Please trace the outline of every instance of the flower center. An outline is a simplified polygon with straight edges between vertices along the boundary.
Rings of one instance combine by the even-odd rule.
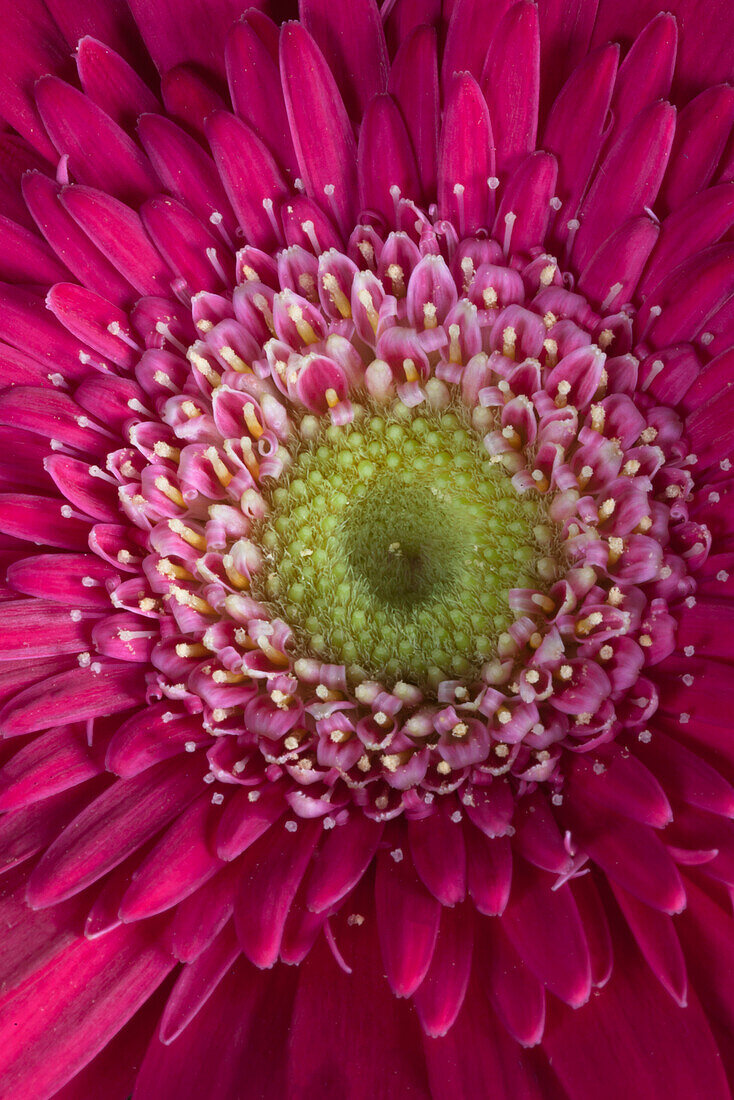
[[[433,687],[446,677],[474,675],[497,648],[497,640],[514,619],[508,603],[510,588],[542,588],[557,572],[550,551],[554,527],[549,522],[545,498],[519,496],[502,466],[490,460],[482,440],[461,408],[415,416],[400,403],[390,413],[366,411],[358,423],[321,428],[313,439],[302,442],[288,482],[272,492],[271,511],[256,536],[271,554],[269,573],[256,581],[256,593],[290,624],[300,652],[346,666],[350,679],[404,680]],[[304,418],[306,432],[313,430],[312,418]]]

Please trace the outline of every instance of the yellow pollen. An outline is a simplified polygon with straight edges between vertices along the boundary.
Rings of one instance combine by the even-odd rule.
[[[286,311],[289,317],[294,324],[301,340],[306,344],[312,344],[318,342],[319,337],[309,322],[304,319],[302,307],[296,305],[290,305]]]
[[[503,342],[502,355],[514,361],[516,353],[517,333],[513,327],[509,326],[503,330],[502,336]]]
[[[614,652],[612,647],[608,645],[605,645],[600,648],[599,655],[601,659],[606,661],[612,659]]]
[[[171,446],[163,441],[157,441],[155,444],[153,449],[156,456],[172,459],[173,461],[178,462],[180,458],[180,449]]]
[[[624,598],[621,590],[618,586],[613,586],[608,593],[607,602],[612,606],[619,607],[622,603]]]
[[[181,405],[181,409],[188,419],[192,419],[202,415],[202,411],[190,400],[186,400]]]
[[[205,646],[199,643],[194,644],[184,643],[178,643],[175,648],[176,655],[183,658],[194,657],[200,657],[207,656],[209,652]]]
[[[249,472],[256,481],[259,476],[259,465],[255,456],[252,441],[248,436],[241,437],[241,443],[243,455],[243,460]]]
[[[228,485],[233,476],[228,469],[215,447],[211,446],[206,450],[206,456],[210,462],[217,478],[224,488]]]
[[[451,731],[453,736],[459,738],[463,738],[468,732],[468,728],[467,724],[463,722],[459,722],[453,727]]]
[[[571,679],[573,674],[573,668],[569,665],[562,665],[559,670],[559,677],[564,680],[567,681]]]
[[[221,560],[228,578],[234,587],[238,589],[244,589],[249,588],[250,582],[248,577],[236,569],[233,558],[231,554],[225,554]]]
[[[599,506],[599,516],[600,520],[608,518],[613,514],[616,506],[616,501],[612,498],[608,498]]]
[[[263,435],[263,428],[255,414],[255,407],[253,403],[249,402],[243,406],[243,416],[248,429],[252,437],[257,440]]]
[[[181,507],[185,507],[185,500],[179,489],[172,485],[170,481],[165,476],[157,476],[154,482],[155,487],[174,503]]]
[[[427,329],[431,329],[436,328],[438,324],[437,317],[437,310],[435,304],[430,302],[424,304],[423,308],[424,320],[424,327]]]
[[[414,360],[410,358],[406,358],[403,362],[403,367],[407,381],[410,383],[417,381],[419,377],[416,369]]]
[[[214,610],[208,602],[202,598],[178,586],[171,586],[170,592],[177,602],[182,605],[204,614],[214,614]]]
[[[328,388],[325,392],[325,397],[327,404],[330,409],[336,407],[339,403],[339,397],[336,390],[332,388]]]
[[[624,464],[623,473],[629,476],[633,476],[637,474],[640,468],[640,462],[635,459],[631,459]]]
[[[169,528],[186,542],[198,549],[203,550],[207,550],[207,543],[205,537],[186,525],[181,520],[173,518],[168,521]]]
[[[450,341],[449,358],[450,362],[458,364],[462,362],[461,354],[460,335],[460,326],[457,324],[451,324],[448,329]]]
[[[648,634],[644,634],[639,637],[639,644],[647,649],[653,645],[653,641],[652,637]]]
[[[535,684],[539,681],[540,677],[538,670],[534,669],[530,669],[526,672],[525,677],[526,681],[531,684]]]
[[[442,775],[449,775],[452,771],[450,764],[446,761],[440,760],[436,767],[437,772]]]
[[[239,373],[252,373],[252,367],[237,354],[231,346],[224,346],[219,351],[220,356],[232,369]]]
[[[488,287],[483,290],[482,295],[483,303],[486,309],[490,309],[495,308],[498,302],[498,298],[496,290],[492,287]]]
[[[219,669],[217,669],[212,674],[212,678],[215,683],[223,684],[226,683],[240,683],[248,678],[243,673]]]
[[[387,274],[393,285],[393,292],[396,297],[403,297],[406,291],[404,277],[404,269],[399,265],[394,263],[388,266]]]
[[[375,307],[371,296],[365,288],[358,292],[357,297],[359,302],[365,309],[368,319],[373,330],[376,334],[379,320],[379,315]]]
[[[350,318],[352,314],[350,302],[344,293],[336,277],[333,273],[328,273],[323,276],[323,284],[333,303],[343,318]]]
[[[365,754],[358,759],[357,766],[361,772],[365,772],[369,771],[371,766],[369,757]]]
[[[496,713],[496,716],[500,724],[505,725],[509,723],[512,719],[512,715],[510,711],[506,708],[500,707]]]
[[[598,432],[602,432],[605,424],[605,411],[603,407],[598,404],[591,405],[591,425],[594,430]]]

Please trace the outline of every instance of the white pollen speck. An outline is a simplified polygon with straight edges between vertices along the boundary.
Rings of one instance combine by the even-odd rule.
[[[90,666],[90,670],[93,674],[97,674],[101,673],[102,669],[102,665],[98,662],[93,662]]]
[[[487,182],[490,190],[495,190],[500,186],[500,181],[498,177],[493,176],[488,178]]]
[[[404,854],[401,848],[394,848],[390,853],[391,856],[396,863],[398,863],[402,861],[404,857]]]
[[[70,618],[73,622],[77,622],[81,621],[82,617],[82,612],[77,609],[70,611]]]
[[[552,805],[558,806],[562,805],[563,801],[563,795],[559,793],[554,793],[551,798]]]
[[[638,735],[638,740],[643,743],[648,743],[651,741],[652,735],[650,730],[644,729]]]
[[[725,570],[720,570],[716,575],[717,581],[724,583],[728,582],[729,577],[729,573]]]
[[[599,775],[603,774],[606,770],[606,766],[602,762],[598,761],[594,763],[593,768],[595,774]]]
[[[689,687],[693,685],[694,681],[694,675],[687,673],[682,676],[682,681],[685,686]]]
[[[67,519],[72,518],[73,514],[73,510],[70,505],[63,505],[60,510],[62,517]]]
[[[84,652],[77,655],[77,661],[80,667],[89,667],[91,660],[91,654],[88,652]]]
[[[260,799],[261,793],[259,790],[253,790],[248,793],[248,801],[252,802],[252,803],[256,802]]]
[[[710,332],[706,332],[701,335],[701,343],[705,345],[709,345],[715,339],[715,335]]]
[[[347,919],[347,924],[350,926],[360,926],[364,923],[365,919],[363,915],[356,913],[349,915]]]
[[[687,608],[691,609],[696,606],[696,598],[693,596],[688,596],[684,602]]]
[[[196,751],[196,742],[192,741],[186,741],[185,744],[185,752],[192,753]]]
[[[296,821],[292,820],[287,820],[285,823],[285,829],[289,832],[294,834],[297,830],[298,826]]]
[[[218,792],[213,794],[211,799],[211,803],[215,805],[221,805],[224,800],[224,795],[220,792]]]
[[[684,653],[686,657],[692,657],[695,653],[695,647],[692,645],[688,645],[684,647]]]
[[[726,472],[730,470],[732,464],[730,459],[726,458],[721,460],[719,464],[722,471]]]
[[[680,723],[685,725],[689,722],[690,718],[690,714],[684,712],[680,714],[679,719]]]
[[[463,819],[462,816],[461,811],[457,810],[451,814],[451,821],[456,824],[460,823]]]
[[[557,211],[561,209],[562,205],[561,199],[557,195],[550,198],[549,204],[553,210]]]
[[[326,831],[335,828],[336,822],[334,818],[330,816],[326,816],[323,820],[323,827]]]
[[[213,773],[210,772],[204,775],[203,780],[206,784],[211,784],[215,782],[215,777]]]

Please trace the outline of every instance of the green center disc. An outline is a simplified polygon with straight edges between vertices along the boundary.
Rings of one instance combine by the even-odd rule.
[[[258,535],[268,554],[268,570],[257,578],[254,592],[293,628],[298,654],[346,665],[350,676],[434,687],[442,679],[473,676],[496,652],[498,640],[515,618],[507,602],[510,587],[546,588],[553,575],[557,546],[545,499],[535,495],[519,496],[501,465],[491,462],[480,438],[459,409],[439,414],[367,415],[357,424],[324,427],[298,450],[287,476],[270,494],[271,511]]]

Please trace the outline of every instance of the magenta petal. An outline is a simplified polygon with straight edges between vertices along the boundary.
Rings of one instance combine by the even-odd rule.
[[[120,905],[119,916],[125,923],[141,919],[169,909],[198,888],[221,868],[221,862],[213,852],[209,837],[212,817],[217,813],[207,793],[184,810],[136,871]]]
[[[680,113],[668,170],[661,195],[668,208],[675,209],[684,201],[705,188],[713,176],[730,135],[734,119],[734,88],[728,85],[720,85],[708,89],[688,104]]]
[[[43,600],[13,600],[3,602],[0,624],[0,661],[7,661],[24,657],[31,660],[46,656],[55,656],[67,653],[77,653],[91,644],[91,627],[99,618],[98,613],[90,610],[71,617],[68,608]]]
[[[325,833],[314,859],[306,885],[306,905],[315,912],[322,912],[339,902],[360,880],[372,861],[383,833],[384,826],[359,813],[350,814],[348,821]]]
[[[647,216],[631,220],[614,232],[601,246],[580,275],[578,286],[581,291],[599,305],[604,312],[612,312],[630,302],[646,263],[658,240],[659,229]]]
[[[225,868],[177,906],[171,922],[169,938],[173,954],[183,962],[190,962],[197,958],[223,928],[233,913],[235,892],[238,886],[240,868],[238,863]]]
[[[301,21],[322,52],[332,71],[342,92],[346,108],[353,117],[358,118],[363,115],[370,100],[387,89],[389,62],[382,22],[376,0],[354,0],[347,6],[335,6],[327,0],[301,0],[299,5]]]
[[[36,867],[29,882],[28,901],[35,908],[47,907],[77,893],[115,867],[185,808],[200,790],[201,778],[186,760],[184,765],[165,762],[130,780],[118,780],[85,808],[55,840]]]
[[[120,366],[131,368],[136,365],[138,357],[130,342],[134,342],[134,337],[130,329],[126,313],[93,291],[68,282],[58,282],[51,289],[46,298],[47,306],[65,328],[104,357]],[[121,338],[127,335],[127,341]]]
[[[504,911],[510,894],[513,864],[513,856],[510,841],[506,836],[490,839],[477,830],[467,830],[466,842],[467,846],[467,871],[468,889],[478,911],[489,916],[498,916]]]
[[[121,128],[132,131],[139,116],[146,112],[155,112],[161,108],[156,97],[145,82],[123,57],[110,48],[108,38],[103,42],[86,34],[79,40],[76,57],[77,69],[83,89],[87,96]]]
[[[487,105],[475,79],[466,72],[452,78],[447,91],[440,141],[438,179],[438,203],[441,216],[453,220],[461,236],[471,233],[488,222],[491,191],[488,182],[495,172],[494,142]]]
[[[0,41],[0,99],[2,103],[2,117],[8,122],[44,157],[53,162],[55,158],[55,151],[45,134],[35,103],[34,86],[40,76],[65,65],[68,55],[68,49],[45,4],[37,0],[20,6],[12,0],[2,3],[1,12],[4,32]]]
[[[450,87],[453,75],[462,72],[469,73],[478,81],[498,23],[511,5],[511,0],[500,0],[489,7],[484,0],[456,0],[451,13],[442,64],[441,79],[444,89]]]
[[[591,873],[581,875],[574,878],[571,885],[588,944],[591,962],[592,982],[595,987],[604,987],[613,971],[614,959],[611,931],[604,904],[595,883],[597,877]]]
[[[111,566],[93,554],[42,554],[22,558],[8,569],[7,578],[15,590],[26,595],[46,598],[73,608],[95,607],[109,610],[109,595],[106,583],[120,577]]]
[[[589,951],[584,931],[570,887],[566,884],[551,890],[552,882],[545,873],[530,869],[519,860],[516,864],[510,899],[502,917],[502,926],[515,948],[528,966],[551,992],[574,1007],[582,1005],[588,1000],[591,990],[591,975]],[[548,952],[545,945],[550,940],[555,946],[554,951]]]
[[[685,959],[674,925],[673,919],[668,915],[651,908],[629,894],[620,886],[612,883],[613,892],[637,944],[655,976],[680,1006],[685,1007],[687,1000],[687,979]]]
[[[695,254],[716,243],[734,223],[734,183],[725,183],[715,187],[708,188],[693,196],[664,219],[658,240],[651,254],[650,261],[638,289],[643,297],[655,291],[667,272],[672,271]]]
[[[0,809],[8,810],[31,804],[76,786],[97,775],[102,771],[99,760],[99,751],[90,749],[82,726],[61,726],[50,730],[19,750],[0,772]]]
[[[240,865],[240,883],[235,899],[235,924],[238,938],[244,953],[258,968],[267,969],[273,966],[277,959],[287,916],[322,829],[321,822],[300,820],[295,831],[290,831],[281,826],[276,834],[268,835],[248,850]]]
[[[388,225],[394,224],[396,215],[396,201],[398,197],[420,201],[422,191],[415,161],[406,129],[399,110],[391,96],[384,94],[374,98],[367,109],[360,130],[358,157],[360,205],[362,209],[379,213]]]
[[[123,130],[86,96],[56,77],[48,76],[38,82],[36,93],[40,114],[59,155],[68,155],[70,171],[78,182],[106,191],[124,201],[138,202],[154,193],[157,182],[148,160]]]
[[[22,183],[23,196],[40,231],[56,254],[74,275],[87,287],[107,298],[123,304],[130,304],[133,293],[130,285],[87,237],[71,216],[64,210],[59,200],[62,189],[60,185],[40,172],[31,172],[24,177]]]
[[[0,338],[31,355],[43,364],[47,364],[48,374],[56,378],[63,372],[62,379],[75,380],[87,373],[79,358],[80,347],[78,341],[67,332],[49,313],[42,298],[26,289],[2,283],[0,287]]]
[[[173,276],[151,243],[136,212],[110,196],[91,188],[74,185],[62,191],[61,200],[65,208],[91,240],[141,294],[169,294]]]
[[[182,1032],[210,997],[224,976],[229,971],[241,952],[232,923],[229,922],[208,948],[192,963],[183,968],[169,997],[160,1024],[160,1038],[163,1043],[170,1044]]]
[[[492,929],[491,937],[484,951],[484,968],[482,976],[487,982],[489,996],[497,1014],[512,1036],[524,1046],[535,1046],[542,1038],[545,1022],[545,990],[543,985],[523,961],[502,929]]]
[[[0,1055],[0,1071],[4,1085],[16,1096],[50,1096],[100,1051],[141,1006],[171,970],[174,961],[158,946],[148,930],[122,929],[113,932],[96,943],[80,938],[36,978],[29,992],[24,986],[0,1007],[0,1027],[6,1037]],[[31,1010],[36,997],[41,997],[45,1008],[42,1014]]]
[[[437,64],[437,35],[433,27],[423,25],[418,27],[402,45],[391,67],[389,88],[402,112],[418,164],[419,176],[426,194],[434,195],[436,186],[436,171],[439,125],[439,88]]]
[[[227,861],[234,859],[249,847],[271,827],[286,810],[282,788],[269,786],[251,792],[248,788],[241,788],[229,799],[220,819],[217,830],[217,853],[220,858]],[[250,794],[256,794],[258,798],[251,798]]]
[[[164,73],[184,63],[199,65],[219,76],[223,75],[223,50],[226,33],[243,11],[241,0],[223,0],[202,19],[201,10],[195,0],[130,0],[130,9],[147,48],[160,72]],[[247,7],[264,7],[260,0],[255,0]]]
[[[615,85],[612,107],[614,122],[610,137],[613,142],[642,109],[659,100],[668,98],[675,65],[678,41],[677,23],[673,15],[661,11],[639,34],[621,65]]]
[[[51,283],[68,278],[68,272],[37,234],[32,232],[8,218],[0,216],[0,278],[11,282],[24,283]]]
[[[581,62],[588,51],[595,22],[598,0],[540,0],[539,7],[542,53],[541,78],[541,101],[545,104],[551,103],[556,95],[565,75]]]
[[[466,858],[462,824],[452,821],[449,813],[444,809],[408,823],[408,834],[412,858],[416,871],[429,891],[445,906],[453,906],[462,901],[466,892]]]
[[[280,48],[281,75],[292,136],[302,177],[308,194],[327,211],[332,212],[343,234],[349,236],[355,221],[357,192],[356,167],[356,146],[350,121],[334,78],[316,44],[306,30],[298,24],[288,24],[282,30]]]
[[[258,248],[269,249],[280,243],[280,229],[272,224],[272,212],[291,191],[272,155],[248,124],[225,112],[217,112],[207,120],[206,131],[218,169],[230,201],[248,241]]]
[[[68,550],[79,551],[87,549],[89,529],[89,523],[75,516],[67,516],[62,509],[69,508],[61,499],[14,493],[2,493],[0,497],[0,532],[41,545],[53,546]]]
[[[538,10],[535,4],[523,0],[518,4],[514,4],[500,22],[493,37],[481,78],[481,86],[488,105],[496,147],[497,170],[501,174],[535,149],[538,123],[538,113],[540,49]]]
[[[399,849],[392,852],[383,851],[378,854],[375,890],[377,918],[382,956],[390,985],[397,996],[408,997],[414,993],[426,975],[434,952],[439,924],[440,904],[429,894],[417,877],[408,857]]]
[[[228,84],[235,112],[239,118],[250,125],[257,135],[267,146],[292,179],[297,175],[297,162],[289,127],[277,61],[277,51],[274,57],[263,40],[248,21],[244,20],[234,25],[228,37],[225,54]]]
[[[713,313],[725,303],[734,289],[734,245],[723,243],[711,247],[692,257],[660,282],[654,292],[654,300],[650,294],[636,320],[641,329],[647,328],[646,339],[655,348],[662,348],[669,344],[691,339],[700,333]],[[664,311],[647,326],[649,311],[652,306],[661,307]]]
[[[475,921],[470,906],[461,906],[451,910],[443,909],[434,955],[429,970],[414,996],[414,1002],[424,1030],[428,1036],[437,1037],[446,1034],[454,1023],[463,1003],[470,977],[473,949]]]
[[[555,196],[557,177],[557,166],[555,156],[542,152],[535,152],[526,158],[516,169],[510,178],[504,191],[493,229],[494,234],[504,245],[506,252],[526,252],[543,241],[548,227],[551,210],[550,200]]]
[[[620,136],[610,150],[596,174],[580,212],[581,227],[574,243],[574,256],[580,268],[585,265],[605,238],[628,219],[642,214],[645,207],[650,207],[656,198],[666,167],[672,144],[675,128],[675,110],[668,103],[656,103],[641,112]]]
[[[610,103],[618,64],[619,50],[616,45],[607,45],[591,53],[570,76],[552,107],[543,136],[542,146],[556,156],[558,163],[558,194],[565,206],[565,221],[575,217],[588,179],[598,156]],[[584,112],[578,112],[578,102],[584,102]]]

